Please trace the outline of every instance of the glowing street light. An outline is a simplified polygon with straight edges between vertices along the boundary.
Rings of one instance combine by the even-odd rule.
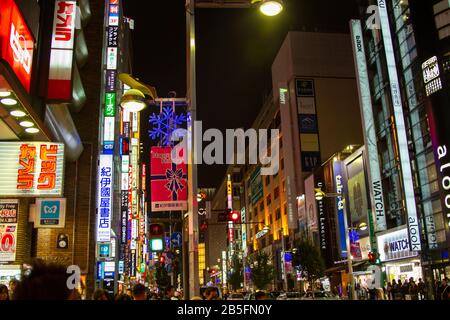
[[[260,6],[260,10],[264,15],[269,16],[275,16],[279,14],[280,14],[283,9],[283,5],[281,0],[262,0],[262,2]]]
[[[120,104],[123,109],[130,112],[139,112],[146,108],[147,104],[146,103],[145,95],[140,91],[136,89],[131,89],[124,93],[124,94],[121,98]]]

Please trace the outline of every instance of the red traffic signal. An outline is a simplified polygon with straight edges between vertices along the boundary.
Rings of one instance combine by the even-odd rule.
[[[150,237],[162,236],[164,233],[164,229],[162,225],[160,224],[150,224],[149,229]]]
[[[159,259],[159,261],[161,264],[165,264],[165,256],[161,255]]]
[[[231,222],[239,223],[241,221],[241,217],[240,212],[236,211],[233,211],[229,210],[228,217],[228,221],[233,221]]]
[[[369,252],[368,255],[368,259],[370,263],[376,263],[377,261],[378,256],[376,252]]]
[[[204,232],[207,230],[208,226],[209,225],[205,222],[203,222],[200,227],[201,231]]]

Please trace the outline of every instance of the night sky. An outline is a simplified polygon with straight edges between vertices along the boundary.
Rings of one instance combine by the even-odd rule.
[[[196,19],[197,47],[197,70],[198,120],[203,120],[203,130],[210,128],[249,128],[261,107],[264,97],[271,92],[271,65],[288,31],[292,30],[349,32],[348,21],[358,16],[357,8],[354,0],[337,1],[333,0],[320,1],[314,0],[285,0],[285,10],[278,17],[265,17],[254,9],[197,9]],[[166,97],[169,91],[176,91],[178,97],[184,97],[186,93],[186,43],[184,0],[124,0],[125,16],[135,19],[135,29],[133,35],[133,44],[134,56],[133,75],[143,81],[156,87],[160,97]],[[199,166],[199,187],[217,187],[223,177],[225,166]],[[143,136],[147,130],[146,124],[149,112],[156,112],[149,109],[142,114]],[[150,152],[146,146],[145,153]]]

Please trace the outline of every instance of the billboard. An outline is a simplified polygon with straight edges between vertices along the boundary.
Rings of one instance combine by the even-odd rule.
[[[315,192],[314,190],[315,186],[315,182],[314,175],[310,175],[309,177],[305,179],[305,191],[306,209],[306,213],[307,229],[311,239],[312,235],[318,232],[318,224],[317,205],[315,197]]]
[[[352,40],[354,54],[355,68],[357,75],[357,81],[361,113],[363,128],[364,140],[367,152],[365,153],[367,160],[368,177],[372,212],[375,218],[375,231],[382,231],[386,230],[386,223],[385,206],[383,196],[383,190],[381,181],[380,166],[380,162],[378,156],[377,140],[375,130],[375,126],[369,80],[365,51],[363,43],[363,34],[360,20],[351,20],[350,23],[353,42]]]
[[[300,137],[301,157],[302,172],[312,172],[315,167],[319,165],[321,160],[320,153],[318,118],[317,117],[315,97],[316,96],[315,89],[315,84],[313,79],[296,79],[295,82],[297,101],[298,121],[298,125]]]
[[[185,163],[177,164],[173,163],[171,155],[172,151],[172,147],[152,147],[151,150],[151,196],[152,210],[153,212],[164,211],[172,211],[187,210],[187,168]]]
[[[14,0],[0,0],[0,55],[9,65],[27,92],[30,92],[30,87],[32,71],[33,54],[34,46],[34,38],[19,8]]]
[[[3,196],[61,196],[63,192],[64,162],[64,144],[60,143],[34,142],[0,142],[0,182],[0,194]]]
[[[419,226],[412,173],[411,165],[409,156],[408,141],[404,117],[402,100],[393,44],[393,39],[391,32],[388,13],[385,0],[378,0],[379,14],[387,65],[390,87],[396,132],[401,169],[404,195],[404,202],[406,206],[409,241],[412,250],[417,251],[421,251],[421,243]]]
[[[9,262],[14,262],[16,257],[17,229],[17,225],[19,210],[19,204],[17,199],[1,199],[0,202],[0,263]]]
[[[369,211],[367,195],[363,157],[363,153],[359,153],[355,158],[346,159],[345,163],[348,189],[348,206],[350,215],[349,226],[357,229],[360,224],[365,223],[368,227],[368,215]],[[369,235],[369,227],[365,230],[358,230],[359,236],[364,237]]]

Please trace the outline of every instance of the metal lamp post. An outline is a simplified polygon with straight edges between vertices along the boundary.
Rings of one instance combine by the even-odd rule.
[[[191,124],[188,129],[190,132],[190,138],[188,150],[188,211],[184,217],[187,221],[188,237],[188,248],[184,245],[184,250],[188,250],[188,255],[182,255],[185,257],[183,265],[183,282],[185,292],[188,298],[198,294],[200,290],[199,286],[198,267],[198,206],[196,197],[197,191],[197,172],[196,159],[199,146],[195,146],[196,137],[195,136],[196,132],[192,129],[197,118],[196,113],[196,105],[197,101],[196,92],[196,45],[195,22],[195,7],[208,8],[250,8],[253,4],[258,3],[262,5],[269,1],[273,6],[275,2],[279,3],[278,12],[270,11],[275,15],[281,12],[282,6],[281,0],[272,1],[258,0],[237,0],[220,2],[203,0],[186,0],[185,8],[186,10],[186,17],[187,45],[186,49],[187,67],[187,95],[188,107],[190,114]],[[185,274],[189,274],[188,278]]]

